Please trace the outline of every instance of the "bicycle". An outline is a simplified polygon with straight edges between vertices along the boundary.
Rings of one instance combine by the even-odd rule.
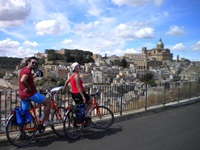
[[[92,106],[89,111],[88,111],[91,117],[86,117],[85,116],[84,121],[78,121],[76,117],[76,111],[77,105],[71,105],[67,107],[67,110],[64,119],[63,127],[64,131],[68,138],[73,140],[74,139],[78,138],[82,132],[82,130],[86,127],[90,127],[91,125],[95,128],[100,129],[106,129],[110,127],[114,122],[114,117],[113,113],[108,107],[100,105],[97,102],[97,97],[99,94],[98,89],[96,89],[94,93],[90,95],[92,98],[93,102]]]
[[[6,135],[9,142],[15,146],[20,147],[22,147],[28,145],[32,141],[35,136],[37,132],[42,133],[45,131],[45,126],[43,126],[44,120],[45,119],[41,119],[41,113],[39,113],[39,117],[37,114],[37,110],[41,111],[42,108],[44,108],[44,105],[42,104],[34,106],[30,100],[28,100],[30,103],[30,109],[29,111],[32,117],[32,121],[29,123],[22,126],[17,125],[16,120],[16,115],[14,111],[11,111],[11,115],[8,120],[6,126]],[[66,111],[66,108],[61,106],[57,107],[53,98],[53,95],[59,91],[63,87],[55,87],[49,92],[46,93],[50,95],[51,103],[51,120],[54,121],[55,124],[51,126],[52,130],[59,136],[65,136],[65,134],[63,131],[63,121],[64,115]]]

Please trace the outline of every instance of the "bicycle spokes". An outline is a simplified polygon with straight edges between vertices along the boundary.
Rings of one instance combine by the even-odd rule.
[[[58,109],[55,109],[52,114],[52,118],[51,118],[54,123],[54,126],[53,124],[52,128],[56,135],[57,134],[59,136],[65,136],[65,132],[63,131],[63,127],[64,117],[66,110],[64,107],[58,107]]]
[[[106,129],[110,127],[113,124],[114,120],[114,116],[111,110],[108,108],[104,106],[97,106],[99,107],[95,107],[92,112],[91,114],[92,116],[91,121],[92,125],[96,128],[102,129]]]

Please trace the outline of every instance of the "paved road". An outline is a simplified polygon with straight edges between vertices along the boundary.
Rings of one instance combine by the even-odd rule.
[[[38,137],[32,144],[22,149],[29,150],[123,150],[187,150],[200,150],[200,103],[196,103],[194,104],[166,110],[158,113],[152,112],[141,116],[135,117],[126,117],[126,119],[121,119],[121,121],[117,121],[110,129],[106,130],[101,130],[89,129],[85,130],[82,136],[78,140],[72,141],[68,140],[66,137],[60,138],[53,134],[48,135],[48,137],[43,139]],[[18,148],[5,143],[0,145],[0,150],[14,150]]]

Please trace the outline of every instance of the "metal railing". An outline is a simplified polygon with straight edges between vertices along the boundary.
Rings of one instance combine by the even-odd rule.
[[[159,86],[155,87],[151,87],[143,83],[139,83],[132,85],[109,86],[105,85],[106,86],[98,85],[92,85],[86,88],[86,90],[90,95],[93,91],[94,87],[99,89],[98,103],[106,106],[112,110],[114,114],[118,114],[122,115],[126,111],[135,110],[143,108],[146,110],[150,107],[158,105],[164,106],[169,103],[174,102],[180,103],[178,102],[185,100],[189,100],[193,98],[198,98],[199,100],[200,94],[200,83],[192,82],[180,82],[167,82]],[[0,111],[1,115],[0,126],[0,133],[5,133],[5,127],[7,119],[10,115],[11,110],[18,106],[22,106],[18,95],[18,91],[10,90],[0,91]],[[58,106],[63,106],[67,107],[70,103],[74,103],[71,97],[70,89],[64,91],[60,91],[59,93],[54,95],[54,100]],[[39,91],[42,92],[42,90]]]

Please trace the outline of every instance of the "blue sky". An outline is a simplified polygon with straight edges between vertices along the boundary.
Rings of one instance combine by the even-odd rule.
[[[44,53],[45,49],[52,49],[59,50],[63,48],[70,49],[79,49],[93,52],[94,54],[98,54],[110,56],[113,55],[122,56],[126,53],[141,53],[142,47],[147,47],[148,50],[155,47],[161,37],[166,49],[169,48],[175,59],[178,54],[180,58],[190,59],[192,61],[200,61],[200,2],[199,0],[149,0],[0,0],[0,56],[17,57],[25,58],[39,52]]]

